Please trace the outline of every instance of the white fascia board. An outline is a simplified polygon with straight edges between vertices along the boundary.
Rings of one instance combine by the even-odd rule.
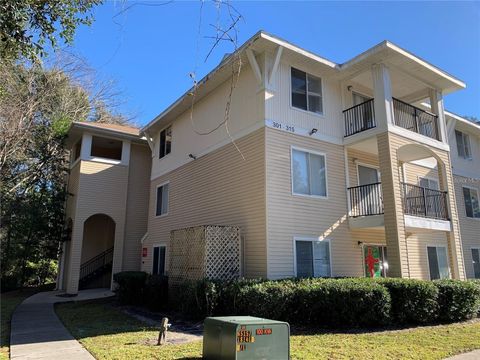
[[[229,64],[234,59],[234,55],[238,54],[244,51],[259,39],[264,39],[284,48],[288,49],[315,61],[334,69],[338,69],[338,64],[337,64],[294,45],[286,41],[262,31],[259,31],[235,51],[223,60],[210,72],[197,83],[197,89],[203,86],[207,81],[213,77],[222,69]],[[194,87],[192,87],[188,90],[166,109],[158,115],[140,130],[141,135],[143,133],[163,118],[184,101],[194,89]]]
[[[294,45],[287,41],[267,33],[261,31],[260,37],[294,52],[304,56],[310,59],[325,65],[334,69],[338,69],[340,65],[317,55],[311,52]]]

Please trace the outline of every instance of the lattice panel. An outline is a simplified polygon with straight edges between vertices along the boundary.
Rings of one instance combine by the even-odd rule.
[[[207,225],[171,231],[171,237],[169,257],[169,283],[174,284],[186,280],[196,280],[204,278],[227,280],[238,278],[240,274],[240,228],[233,226],[215,226]]]
[[[240,230],[238,227],[230,226],[206,226],[206,241],[205,264],[205,277],[211,279],[228,280],[237,279],[240,275]]]
[[[171,237],[169,259],[170,259],[169,272],[169,282],[175,283],[186,280],[197,280],[204,277],[205,241],[205,235],[204,227],[201,226],[171,231]]]

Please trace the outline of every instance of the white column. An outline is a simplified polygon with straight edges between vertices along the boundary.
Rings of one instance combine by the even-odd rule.
[[[371,70],[372,72],[374,99],[375,118],[378,128],[387,129],[389,124],[394,124],[393,111],[392,94],[390,77],[388,68],[383,63],[373,65]]]
[[[429,89],[429,95],[431,107],[432,112],[438,116],[438,129],[440,137],[440,141],[445,142],[443,143],[448,143],[447,131],[446,122],[444,111],[443,97],[441,92],[434,89]]]
[[[131,142],[129,140],[124,140],[122,143],[121,165],[129,165],[130,155]]]
[[[80,153],[81,160],[89,160],[91,156],[92,136],[91,134],[85,133],[84,133],[82,137],[81,154]]]

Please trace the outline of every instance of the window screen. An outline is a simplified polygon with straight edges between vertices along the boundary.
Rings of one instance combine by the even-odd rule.
[[[153,265],[152,274],[157,275],[165,275],[165,261],[166,247],[164,246],[157,246],[159,247],[154,247],[153,256]]]
[[[163,215],[168,213],[168,208],[169,188],[169,184],[164,184],[166,185],[159,186],[157,189],[156,210],[156,216],[158,216]]]

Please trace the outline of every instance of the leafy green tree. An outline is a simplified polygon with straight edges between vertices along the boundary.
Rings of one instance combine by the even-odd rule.
[[[71,44],[76,28],[82,24],[91,24],[92,20],[91,11],[93,7],[101,2],[101,0],[0,0],[0,59],[17,59],[22,57],[28,59],[33,60],[46,55],[45,47],[48,43],[55,49],[58,45],[58,39],[67,44]]]
[[[52,263],[57,259],[58,245],[64,236],[64,207],[67,196],[66,189],[66,181],[68,174],[68,157],[64,145],[69,127],[75,121],[106,121],[120,123],[126,122],[123,118],[114,114],[107,99],[100,97],[79,80],[78,67],[71,67],[73,73],[57,67],[46,69],[38,65],[28,67],[22,64],[0,63],[0,226],[1,266],[2,286],[7,287],[42,283],[52,276]]]

